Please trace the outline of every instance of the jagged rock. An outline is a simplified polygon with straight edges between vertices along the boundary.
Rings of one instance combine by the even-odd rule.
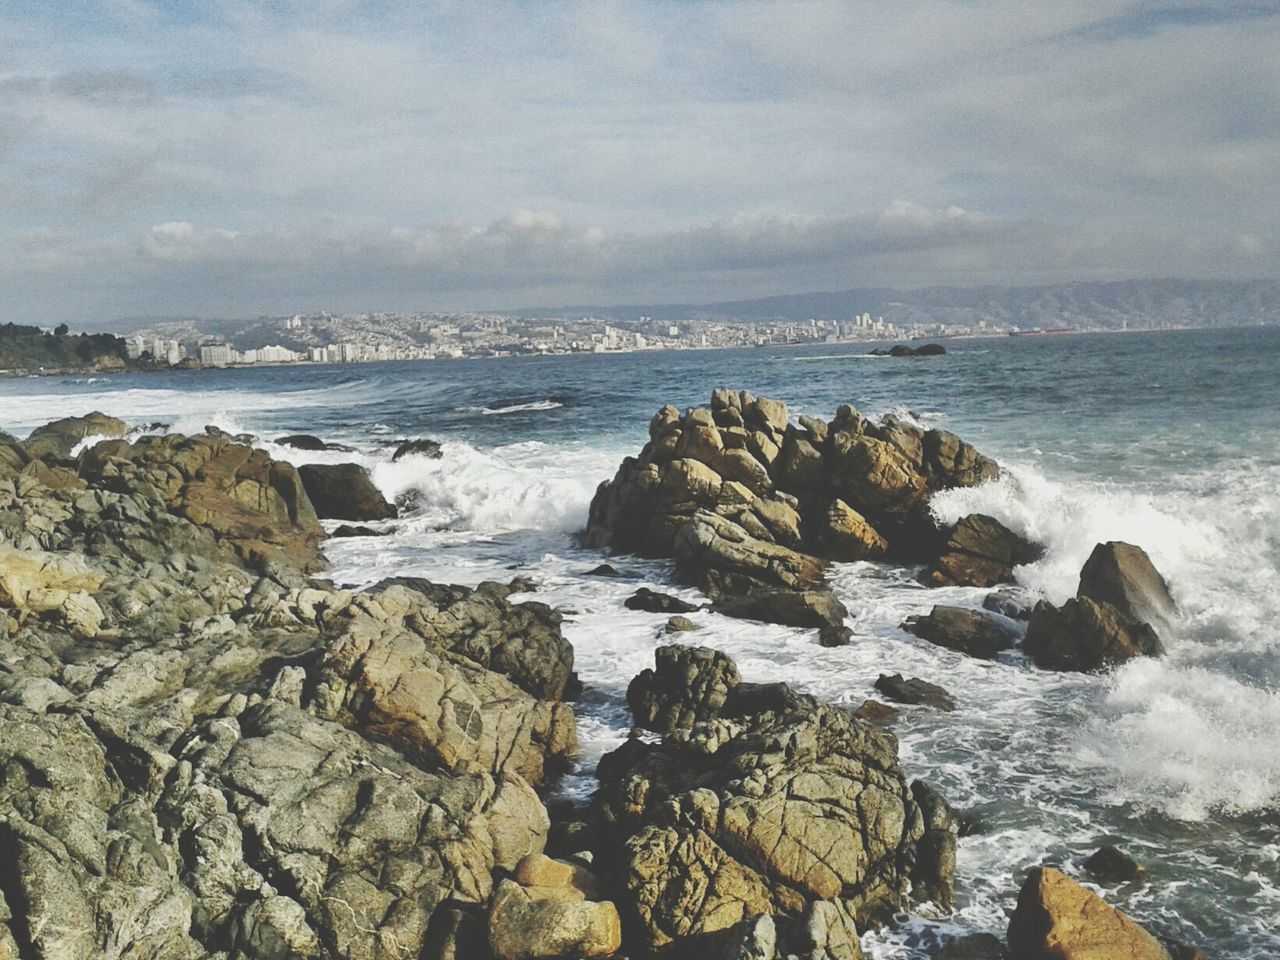
[[[505,880],[500,882],[493,898],[489,916],[489,946],[497,960],[553,960],[568,956],[583,958],[610,956],[621,947],[621,924],[617,908],[609,901],[593,902],[556,888],[524,887],[513,881]]]
[[[627,609],[655,613],[683,613],[692,612],[698,609],[697,605],[690,603],[672,595],[657,592],[641,587],[623,603]]]
[[[372,521],[394,519],[397,515],[397,508],[387,501],[373,483],[367,470],[358,463],[337,464],[306,464],[297,469],[307,494],[320,518],[353,521]]]
[[[36,427],[23,444],[28,456],[35,458],[52,457],[62,459],[69,458],[74,447],[83,440],[89,437],[119,438],[125,436],[128,426],[122,421],[99,412],[94,412],[82,417],[71,417],[58,420]]]
[[[633,679],[627,689],[627,702],[637,726],[665,734],[681,728],[691,728],[695,722],[716,716],[740,681],[736,666],[730,658],[712,648],[671,645],[655,649],[655,669],[645,669]]]
[[[632,739],[599,762],[601,787],[595,799],[600,861],[617,872],[634,923],[652,950],[675,944],[723,945],[735,925],[762,915],[798,919],[811,916],[814,903],[838,900],[850,924],[877,919],[905,903],[918,843],[926,834],[925,818],[898,766],[894,739],[841,709],[792,693],[786,686],[739,683],[718,715],[675,733],[656,744]]]
[[[327,566],[318,546],[324,534],[294,466],[270,458],[265,452],[218,437],[169,435],[143,438],[132,444],[119,440],[101,442],[80,455],[79,475],[93,486],[131,493],[140,498],[162,500],[170,512],[210,531],[234,550],[241,560],[259,569],[273,562],[284,563],[304,572],[318,572]]]
[[[429,459],[441,459],[443,455],[442,443],[437,440],[426,438],[405,440],[397,446],[392,456],[392,461],[396,462],[406,456],[413,455],[423,456]]]
[[[664,633],[671,634],[695,631],[697,628],[693,621],[686,617],[677,615],[669,618],[664,625]]]
[[[1090,672],[1106,668],[1140,656],[1161,656],[1164,649],[1151,625],[1131,621],[1108,602],[1099,603],[1087,598],[1069,598],[1060,609],[1045,601],[1037,603],[1032,613],[1022,647],[1038,666],[1048,669]]]
[[[1013,956],[1020,960],[1170,960],[1170,954],[1152,935],[1131,919],[1055,869],[1040,866],[1032,870],[1023,885],[1008,930],[1008,942]]]
[[[826,516],[826,524],[822,532],[822,541],[825,555],[836,561],[849,562],[883,557],[888,551],[888,543],[871,525],[864,517],[841,500],[837,499],[832,501]]]
[[[921,581],[930,586],[965,586],[988,587],[1013,581],[1013,567],[1035,561],[1041,554],[1041,550],[988,515],[971,514],[958,521],[949,531],[941,553],[921,576]]]
[[[1104,844],[1084,861],[1083,865],[1085,870],[1098,881],[1108,884],[1117,884],[1137,881],[1146,876],[1146,870],[1129,855],[1112,844]]]
[[[1112,605],[1124,616],[1136,622],[1168,622],[1176,613],[1176,606],[1164,579],[1141,548],[1127,543],[1114,541],[1096,545],[1082,569],[1077,596]]]
[[[917,678],[905,678],[900,674],[880,675],[874,687],[892,701],[913,705],[928,705],[947,712],[954,710],[955,702],[951,695],[942,687]]]
[[[827,646],[841,646],[849,641],[851,634],[843,625],[847,610],[828,587],[821,586],[810,589],[783,589],[774,587],[744,586],[733,585],[733,589],[745,591],[740,595],[725,596],[718,588],[718,581],[712,580],[712,587],[721,595],[713,607],[719,612],[735,618],[751,619],[797,627],[817,628],[825,632],[822,643]]]
[[[0,546],[0,608],[6,608],[18,616],[53,617],[77,636],[91,638],[97,635],[104,619],[104,613],[93,596],[100,590],[106,578],[105,574],[90,567],[81,557],[37,551],[20,551]]]
[[[1000,652],[1013,646],[1017,638],[1016,631],[996,617],[982,612],[953,606],[935,605],[928,615],[910,617],[902,624],[902,628],[932,643],[975,657],[992,659]]]
[[[818,558],[752,537],[739,524],[706,511],[699,511],[678,533],[673,549],[678,575],[686,581],[716,588],[708,591],[715,600],[717,595],[740,593],[732,587],[733,578],[740,578],[751,583],[796,590],[821,585],[823,578],[823,563]]]
[[[313,435],[303,434],[296,434],[279,437],[273,441],[276,445],[286,446],[305,451],[314,451],[353,452],[351,447],[335,443],[327,442]]]
[[[395,584],[365,601],[369,613],[353,615],[344,632],[330,643],[319,664],[315,703],[317,712],[391,744],[413,760],[455,771],[474,764],[496,773],[517,773],[532,784],[540,784],[550,771],[561,768],[577,749],[573,709],[559,700],[541,700],[522,692],[512,681],[491,670],[507,661],[511,652],[492,646],[476,650],[479,658],[487,657],[487,669],[468,656],[468,645],[459,646],[441,633],[458,629],[449,609],[432,604],[420,593]],[[563,694],[567,679],[537,689]]]

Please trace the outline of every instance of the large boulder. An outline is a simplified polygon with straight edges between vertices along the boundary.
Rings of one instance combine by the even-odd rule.
[[[502,880],[494,894],[489,915],[489,945],[496,960],[558,960],[565,957],[590,958],[610,956],[621,947],[621,920],[613,902],[588,900],[572,886],[523,886],[511,880]]]
[[[920,578],[928,586],[964,586],[989,587],[1013,581],[1013,567],[1035,561],[1041,554],[1040,549],[993,518],[982,514],[972,514],[963,518],[951,527],[938,555]]]
[[[65,459],[70,457],[73,449],[83,440],[90,437],[117,438],[125,436],[128,427],[123,421],[99,412],[93,412],[84,416],[64,418],[37,427],[32,431],[23,445],[30,457]]]
[[[938,889],[950,878],[925,876],[930,869],[947,869],[947,857],[916,856],[930,827],[897,762],[895,739],[844,710],[786,690],[737,684],[717,716],[698,721],[654,744],[635,738],[601,760],[595,810],[601,847],[598,862],[613,872],[616,884],[626,892],[627,915],[648,948],[703,951],[729,941],[738,923],[768,914],[794,924],[813,916],[818,904],[829,903],[852,924],[876,922],[907,902],[909,888]]]
[[[1163,655],[1163,647],[1154,629],[1148,623],[1132,621],[1109,603],[1086,598],[1069,598],[1061,608],[1041,600],[1033,610],[1022,647],[1038,666],[1046,669],[1091,672],[1120,664],[1136,657]]]
[[[1176,614],[1176,606],[1165,580],[1155,568],[1146,552],[1136,545],[1111,540],[1097,545],[1082,568],[1077,596],[1112,605],[1130,620],[1166,623]]]
[[[1019,894],[1017,906],[1008,927],[1008,944],[1015,960],[1170,960],[1170,955],[1155,937],[1127,916],[1057,870],[1049,867],[1038,867],[1029,873]]]
[[[297,470],[318,518],[354,521],[372,521],[392,519],[397,516],[396,507],[387,501],[375,485],[364,467],[354,463],[337,464],[305,464]]]

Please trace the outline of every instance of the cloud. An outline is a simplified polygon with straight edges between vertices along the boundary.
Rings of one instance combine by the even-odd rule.
[[[1280,196],[1273,183],[1280,156],[1280,10],[1259,3],[1059,2],[928,0],[906,4],[839,2],[452,4],[390,5],[366,2],[178,5],[126,0],[66,6],[44,5],[0,15],[0,41],[12,52],[0,78],[0,247],[15,257],[2,267],[13,311],[73,319],[140,311],[249,313],[340,299],[346,307],[520,302],[522,298],[708,298],[832,286],[1158,275],[1275,275],[1280,272]]]

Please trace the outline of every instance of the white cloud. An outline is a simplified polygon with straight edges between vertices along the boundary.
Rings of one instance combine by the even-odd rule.
[[[523,296],[722,298],[742,291],[826,286],[1162,274],[1231,275],[1280,273],[1280,194],[1272,185],[1280,157],[1280,11],[1230,1],[1173,9],[1141,0],[867,2],[615,3],[376,5],[354,2],[161,6],[138,0],[104,0],[70,15],[50,7],[0,15],[0,38],[11,55],[0,77],[0,247],[17,255],[1,267],[15,304],[50,317],[68,311],[130,312],[133,302],[184,313],[260,309],[340,292],[353,305],[516,302]],[[52,291],[48,273],[58,261],[69,271]]]

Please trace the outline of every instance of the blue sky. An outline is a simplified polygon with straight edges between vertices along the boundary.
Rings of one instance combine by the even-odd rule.
[[[54,4],[0,1],[0,321],[75,322],[144,314],[242,316],[320,308],[347,310],[517,306],[532,303],[715,299],[846,286],[1045,281],[1150,276],[1274,277],[1280,274],[1280,4],[911,0],[899,2],[468,3],[222,2],[164,4],[133,0]]]

